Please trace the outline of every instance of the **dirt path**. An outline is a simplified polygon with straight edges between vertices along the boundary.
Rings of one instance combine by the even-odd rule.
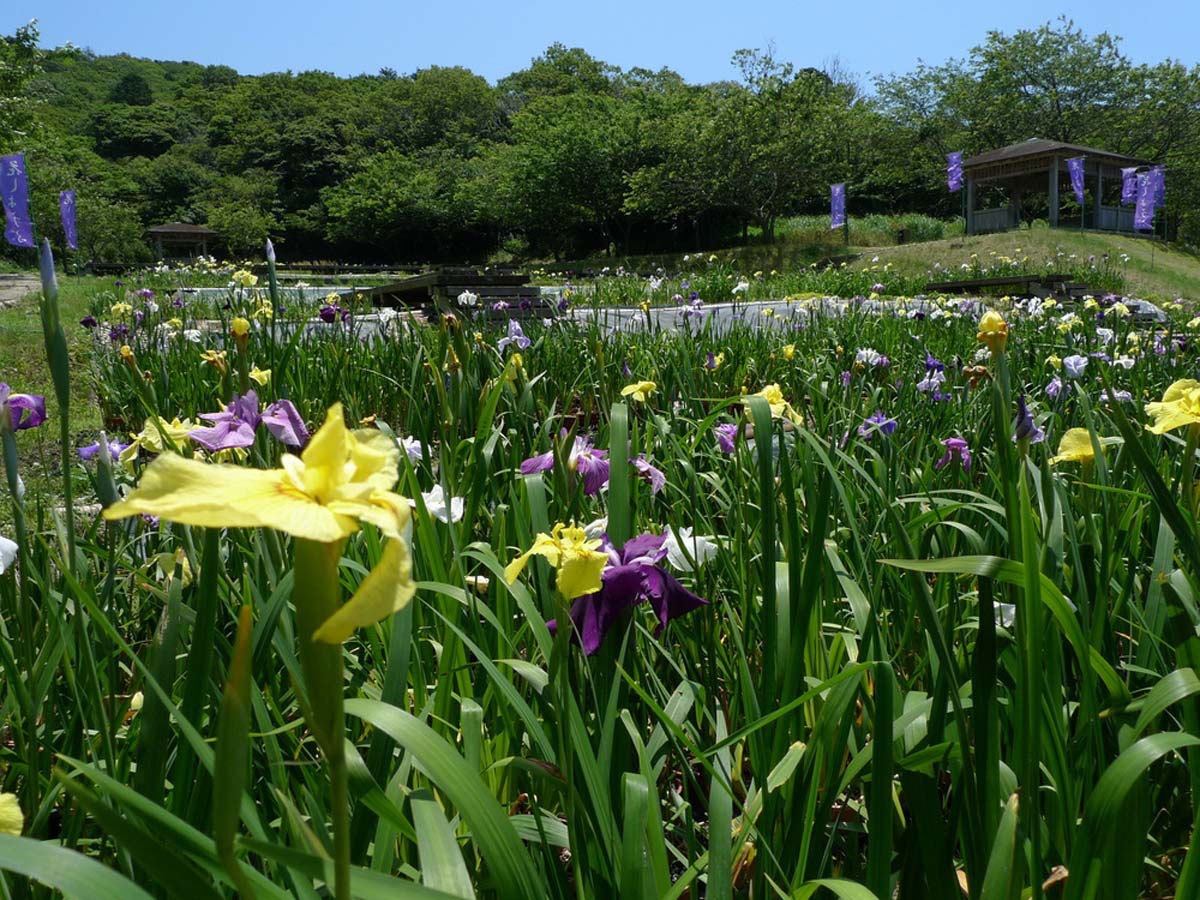
[[[41,282],[35,277],[26,275],[0,276],[0,308],[5,308],[13,306],[27,295],[38,290]]]

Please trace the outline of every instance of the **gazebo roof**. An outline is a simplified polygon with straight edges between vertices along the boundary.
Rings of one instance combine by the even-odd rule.
[[[1151,161],[1123,155],[1109,151],[1040,138],[1032,138],[1027,140],[971,157],[963,162],[963,170],[1002,163],[1024,161],[1043,156],[1047,157],[1069,155],[1104,159],[1107,162],[1129,166],[1153,165]]]
[[[181,223],[177,222],[155,226],[147,230],[147,234],[156,235],[163,235],[184,236],[198,238],[217,237],[217,232],[205,226],[187,223]]]

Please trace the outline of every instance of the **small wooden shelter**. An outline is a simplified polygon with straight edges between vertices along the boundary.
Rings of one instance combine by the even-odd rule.
[[[1085,195],[1085,207],[1061,224],[1111,232],[1133,233],[1133,206],[1121,206],[1122,168],[1152,166],[1150,161],[1098,149],[1038,138],[1028,140],[974,156],[963,161],[966,201],[966,233],[970,235],[1007,230],[1021,225],[1021,201],[1026,194],[1045,191],[1048,199],[1048,220],[1051,227],[1060,225],[1060,197],[1071,194],[1067,163],[1069,158],[1084,157],[1084,183],[1091,196]],[[1005,205],[976,209],[978,194],[989,188],[1002,188]]]
[[[210,245],[215,244],[218,237],[217,232],[203,225],[176,222],[152,227],[145,234],[155,248],[158,259],[192,259],[202,255],[208,255]]]

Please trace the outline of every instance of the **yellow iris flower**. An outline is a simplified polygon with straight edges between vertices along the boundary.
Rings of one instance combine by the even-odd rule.
[[[789,343],[782,348],[782,352],[785,359],[790,361],[795,357],[795,345]]]
[[[533,555],[542,556],[556,569],[556,587],[566,600],[570,600],[599,590],[601,586],[601,574],[609,558],[607,554],[596,549],[602,544],[599,539],[588,540],[585,530],[576,526],[557,523],[550,534],[541,533],[537,535],[531,548],[508,564],[504,571],[506,581],[510,584],[514,583]]]
[[[181,420],[177,417],[170,422],[159,416],[157,427],[153,419],[145,420],[143,428],[139,433],[131,435],[132,441],[119,455],[119,460],[130,472],[141,447],[154,454],[160,454],[169,446],[163,439],[163,432],[178,447],[182,447],[190,440],[189,433],[197,424],[188,419]]]
[[[1000,313],[994,310],[988,310],[981,318],[978,324],[977,340],[985,344],[994,353],[1003,351],[1006,345],[1009,326]]]
[[[272,369],[260,369],[255,364],[248,373],[249,378],[257,383],[261,386],[265,386],[270,381]]]
[[[234,318],[231,322],[230,328],[231,334],[235,337],[242,338],[247,336],[250,331],[250,322],[245,318],[240,316]]]
[[[1162,434],[1187,425],[1200,424],[1200,381],[1192,379],[1182,379],[1171,384],[1165,391],[1161,402],[1152,402],[1145,405],[1145,412],[1154,418],[1153,424],[1147,424],[1146,429],[1156,434]]]
[[[635,401],[645,402],[648,398],[655,391],[657,386],[655,382],[651,381],[641,381],[628,385],[622,389],[621,396],[626,397],[632,396]]]
[[[415,593],[411,559],[404,532],[409,523],[410,502],[392,490],[398,480],[399,452],[393,439],[376,430],[347,430],[340,403],[334,405],[300,457],[284,454],[281,469],[263,470],[205,463],[170,454],[160,455],[149,465],[135,491],[103,512],[109,520],[145,513],[179,523],[205,527],[270,527],[302,539],[329,544],[342,542],[365,522],[376,525],[388,539],[378,565],[368,575],[352,598],[314,632],[313,639],[336,644],[348,638],[355,628],[371,624],[404,607]]]
[[[1094,460],[1095,454],[1089,431],[1084,428],[1072,428],[1065,432],[1060,441],[1057,454],[1048,461],[1052,465],[1062,462],[1090,462]]]
[[[0,833],[18,836],[22,834],[24,823],[24,817],[19,805],[17,796],[12,793],[0,793]]]
[[[795,424],[799,424],[803,421],[798,413],[784,397],[778,383],[771,383],[752,396],[764,397],[770,408],[772,418],[786,418]]]
[[[222,350],[209,349],[201,352],[201,359],[220,371],[225,372],[227,368],[227,356],[226,351]]]

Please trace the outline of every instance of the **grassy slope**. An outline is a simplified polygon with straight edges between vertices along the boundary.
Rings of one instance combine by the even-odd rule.
[[[52,502],[59,496],[58,411],[47,361],[38,306],[39,293],[31,293],[14,306],[0,309],[0,380],[9,383],[14,391],[46,395],[48,418],[45,426],[21,432],[17,436],[18,449],[22,462],[21,471],[29,492],[28,502],[32,504],[40,497]],[[91,277],[69,277],[60,279],[60,299],[62,319],[71,358],[71,423],[75,446],[94,443],[101,423],[90,382],[92,370],[90,334],[77,323],[86,314],[89,299],[101,282]],[[10,535],[10,514],[7,501],[0,504],[0,534]]]
[[[702,256],[715,252],[720,258],[734,263],[744,272],[777,270],[782,271],[848,253],[860,256],[853,265],[869,265],[876,255],[881,263],[890,262],[902,272],[931,276],[930,280],[947,280],[975,253],[985,264],[991,255],[1015,257],[1018,248],[1038,266],[1060,251],[1083,259],[1108,253],[1115,262],[1125,252],[1130,260],[1120,267],[1126,279],[1130,295],[1166,301],[1178,297],[1200,301],[1200,255],[1176,246],[1136,238],[1067,229],[1051,229],[1043,225],[1032,229],[971,237],[960,236],[899,246],[863,246],[857,242],[865,236],[852,230],[852,244],[848,249],[832,233],[807,230],[785,236],[772,245],[755,244],[712,251],[692,251]],[[543,265],[547,272],[624,267],[647,274],[659,265],[671,272],[688,268],[681,252],[616,258],[598,257]],[[947,275],[932,272],[935,262],[951,273]]]
[[[1166,300],[1182,297],[1193,300],[1200,299],[1200,256],[1173,246],[1136,238],[1090,232],[1040,227],[1035,229],[873,249],[871,255],[878,255],[880,263],[890,262],[900,271],[927,272],[936,261],[952,273],[974,253],[985,263],[993,252],[999,256],[1015,256],[1017,248],[1038,264],[1060,252],[1084,258],[1090,255],[1110,254],[1110,259],[1119,260],[1122,252],[1130,258],[1123,268],[1130,295],[1152,299]]]

